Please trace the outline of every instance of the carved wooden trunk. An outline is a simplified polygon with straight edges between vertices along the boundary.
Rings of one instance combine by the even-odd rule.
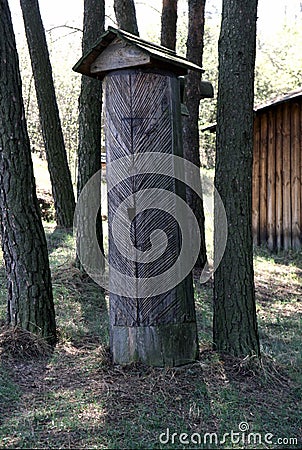
[[[120,364],[126,364],[137,361],[156,366],[172,366],[185,364],[195,360],[198,353],[198,349],[192,279],[190,274],[179,283],[177,269],[173,270],[183,244],[181,231],[175,216],[179,213],[175,196],[185,199],[185,187],[178,179],[171,166],[171,176],[154,173],[143,173],[137,163],[139,154],[150,152],[157,152],[182,156],[179,86],[177,76],[169,72],[144,69],[109,71],[104,80],[105,104],[105,123],[107,164],[108,202],[109,247],[110,277],[110,345],[114,362]],[[175,280],[175,286],[165,292],[153,295],[155,291],[160,291],[159,286],[153,290],[138,281],[142,278],[156,280],[158,275],[167,271]],[[159,258],[152,258],[152,232],[159,229],[163,231],[153,235],[154,240],[162,243],[163,251]],[[113,163],[122,158],[125,162],[125,176],[118,177]],[[162,189],[170,193],[168,212],[162,204]],[[119,232],[114,234],[116,219],[120,224],[118,228]],[[145,259],[140,256],[149,252],[151,256]],[[152,208],[149,204],[151,194],[153,198]],[[123,213],[118,209],[124,203]]]

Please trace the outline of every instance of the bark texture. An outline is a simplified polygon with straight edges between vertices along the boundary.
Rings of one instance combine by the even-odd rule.
[[[176,40],[177,18],[177,0],[163,0],[162,6],[161,25],[161,45],[173,50],[177,49],[176,48]]]
[[[133,34],[138,36],[139,34],[137,23],[135,5],[134,0],[114,0],[114,9],[116,18],[118,25],[118,27]]]
[[[198,72],[189,70],[186,77],[185,88],[185,103],[188,109],[189,116],[183,116],[183,133],[184,157],[195,165],[200,169],[199,138],[199,129],[198,125],[199,119],[199,108],[201,97],[201,76]],[[187,54],[186,56],[188,60],[202,67],[203,52],[204,20],[205,0],[189,0],[188,4],[189,8],[189,17],[187,47]],[[202,199],[196,193],[187,188],[186,198],[187,196],[187,202],[193,211],[199,225],[200,230],[201,242],[199,255],[194,268],[202,269],[205,265],[207,260],[205,238],[205,221],[203,203]],[[200,192],[203,190],[200,182]]]
[[[30,150],[30,145],[27,131],[22,97],[21,82],[14,34],[7,0],[0,0],[0,112],[1,116],[0,135],[0,202],[2,246],[3,250],[6,270],[8,290],[8,323],[12,326],[17,326],[42,336],[52,345],[56,342],[56,331],[50,272],[49,267],[46,241],[37,200]]]
[[[33,73],[38,104],[40,120],[43,135],[55,206],[57,223],[60,227],[71,228],[73,225],[73,218],[75,206],[75,202],[73,189],[70,172],[68,165],[61,125],[54,87],[51,67],[45,33],[40,13],[38,0],[20,0]]]
[[[223,0],[222,22],[219,43],[219,77],[217,123],[216,166],[215,184],[225,206],[228,223],[228,238],[225,252],[214,278],[214,346],[220,352],[242,357],[260,353],[256,314],[254,285],[251,213],[253,138],[253,96],[256,30],[257,0],[252,0],[243,4],[240,0]],[[219,245],[220,238],[219,221],[219,212],[215,210],[215,246]]]
[[[78,157],[78,169],[77,192],[79,196],[84,186],[93,175],[101,169],[101,128],[102,106],[102,87],[100,81],[86,76],[82,76],[81,87],[81,91],[79,99],[79,134]],[[84,54],[91,48],[94,43],[104,31],[105,9],[105,4],[104,0],[85,0],[84,5],[84,15],[83,32],[82,49]],[[97,225],[97,230],[99,245],[103,251],[103,243],[101,213]],[[94,193],[99,197],[99,203],[101,206],[101,186],[99,192]],[[80,235],[85,230],[78,230],[78,240]]]

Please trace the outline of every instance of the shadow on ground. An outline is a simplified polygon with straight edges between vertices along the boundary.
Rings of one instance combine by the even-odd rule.
[[[258,433],[262,440],[267,432],[273,435],[273,442],[285,438],[300,438],[302,427],[300,410],[302,377],[299,355],[296,351],[298,343],[301,349],[301,333],[297,327],[299,317],[297,306],[299,279],[297,286],[288,279],[289,270],[300,270],[298,266],[290,265],[277,277],[276,272],[280,267],[270,267],[265,260],[256,273],[256,281],[262,345],[267,345],[262,360],[223,358],[211,350],[211,318],[212,288],[210,283],[196,291],[199,332],[201,347],[200,360],[194,364],[179,368],[150,368],[140,365],[112,366],[108,349],[108,312],[103,293],[98,286],[83,277],[70,260],[58,263],[55,250],[53,256],[53,282],[60,337],[60,341],[51,358],[30,360],[14,359],[2,354],[0,370],[0,445],[4,448],[107,448],[112,449],[175,448],[268,448],[265,443],[247,442],[248,432]],[[232,432],[239,433],[240,443],[232,443],[228,434]],[[281,312],[291,310],[286,327]],[[190,443],[181,443],[180,433],[186,433]],[[300,448],[301,442],[287,444],[285,448]],[[293,290],[283,300],[287,285]],[[244,437],[242,431],[242,423],[247,427]],[[270,281],[265,284],[265,275]],[[266,276],[264,267],[268,267]]]

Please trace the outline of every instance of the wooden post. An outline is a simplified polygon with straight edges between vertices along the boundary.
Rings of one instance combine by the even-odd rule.
[[[268,125],[267,114],[265,111],[261,118],[260,141],[260,219],[259,223],[260,233],[260,244],[265,244],[266,246],[267,240],[267,148],[268,134],[267,136],[268,129]]]
[[[292,245],[293,249],[297,250],[301,248],[301,225],[300,221],[301,215],[301,151],[302,148],[301,141],[300,114],[301,110],[299,103],[293,103],[291,109],[291,180],[292,202],[291,208],[292,210]]]
[[[283,156],[282,147],[282,106],[278,105],[276,113],[276,172],[275,176],[276,182],[276,220],[276,247],[278,251],[282,249],[283,245],[283,213],[282,190],[283,180],[282,171],[283,167],[282,160]]]
[[[254,121],[254,144],[253,165],[252,188],[252,220],[253,242],[254,246],[258,246],[260,242],[259,241],[259,167],[260,145],[260,120],[259,115],[256,115]]]
[[[283,229],[283,246],[284,250],[288,250],[291,246],[291,153],[290,130],[290,111],[288,103],[284,103],[283,108],[282,137],[283,163]]]
[[[162,211],[148,210],[141,214],[136,215],[136,203],[138,193],[147,188],[162,188],[185,198],[184,186],[174,177],[157,176],[158,174],[136,175],[139,171],[136,166],[136,155],[145,152],[161,152],[181,156],[181,117],[178,78],[170,72],[146,69],[124,69],[108,73],[104,79],[107,165],[107,183],[114,186],[114,173],[111,172],[110,163],[120,158],[127,157],[132,159],[131,177],[121,182],[108,193],[109,262],[121,272],[135,279],[154,276],[160,271],[164,272],[176,259],[181,245],[180,231],[174,218]],[[127,364],[138,361],[155,366],[176,366],[195,361],[198,351],[196,325],[192,281],[191,274],[167,293],[146,297],[145,292],[136,286],[134,281],[133,288],[136,294],[131,298],[110,292],[110,344],[114,363]],[[131,230],[132,246],[128,249],[129,258],[123,256],[116,246],[112,230],[113,221],[119,204],[134,193],[128,212],[132,219]],[[136,262],[136,249],[143,250],[149,248],[151,231],[157,228],[163,229],[168,237],[167,249],[160,260],[147,264]]]
[[[198,255],[200,237],[197,230],[187,229],[188,216],[192,214],[185,201],[185,177],[182,145],[180,89],[178,76],[186,75],[189,69],[203,72],[202,68],[180,56],[176,52],[149,42],[122,30],[109,27],[89,52],[80,59],[73,69],[82,74],[103,80],[105,100],[105,126],[107,169],[109,250],[110,343],[114,363],[127,364],[138,361],[155,366],[174,366],[186,364],[195,360],[198,355],[198,346],[192,277],[191,271],[195,262],[193,252],[189,251],[188,240],[192,240],[196,245]],[[144,163],[147,170],[141,170]]]
[[[267,230],[268,236],[267,243],[269,250],[274,250],[275,248],[276,229],[275,200],[275,117],[274,113],[271,109],[268,113],[268,149],[267,172]]]

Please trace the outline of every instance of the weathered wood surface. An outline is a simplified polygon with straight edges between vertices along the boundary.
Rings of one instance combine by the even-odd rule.
[[[139,59],[144,54],[150,58],[150,65],[154,68],[166,70],[178,75],[187,75],[188,69],[195,70],[199,72],[203,72],[202,68],[179,55],[174,51],[144,40],[123,30],[119,30],[109,26],[107,31],[101,35],[99,39],[88,53],[81,58],[73,68],[77,72],[100,79],[104,78],[108,70],[91,70],[96,60],[98,61],[98,64],[106,64],[106,54],[107,50],[117,38],[126,43],[126,48],[130,49],[127,56],[132,50],[136,52]],[[131,57],[131,61],[127,67],[137,66],[138,61]],[[109,52],[110,60],[118,61],[118,54],[116,59],[110,50]],[[116,68],[126,67],[120,65]],[[119,64],[123,64],[122,60]]]
[[[260,206],[259,197],[259,163],[260,157],[259,159],[260,151],[260,120],[259,116],[256,116],[254,122],[254,147],[253,164],[252,187],[252,220],[253,242],[254,246],[259,244],[259,204]]]
[[[282,138],[283,160],[283,249],[288,250],[291,246],[291,156],[290,123],[290,110],[288,104],[284,104],[283,108],[282,129]]]
[[[126,68],[130,66],[139,66],[149,64],[151,59],[149,55],[141,50],[137,47],[117,37],[103,52],[99,55],[91,66],[91,74],[102,72],[106,72],[112,70]]]
[[[143,289],[139,292],[135,279],[155,276],[164,272],[175,263],[182,244],[178,225],[173,217],[161,210],[149,209],[135,216],[137,195],[142,190],[148,188],[162,188],[185,198],[184,187],[175,178],[153,174],[144,174],[127,178],[108,193],[109,254],[109,262],[122,273],[133,277],[133,288],[136,295],[131,298],[110,292],[110,343],[114,362],[124,364],[139,360],[147,364],[161,366],[186,364],[197,357],[197,339],[192,280],[190,275],[170,291],[156,296],[146,295]],[[125,156],[132,158],[132,173],[136,173],[136,155],[143,152],[160,152],[181,155],[180,112],[179,85],[176,77],[166,73],[150,73],[139,70],[123,70],[108,74],[105,80],[106,147],[107,155],[107,184],[114,182],[109,163]],[[112,225],[118,206],[134,193],[128,212],[132,219],[130,231],[132,243],[125,251],[128,257],[121,254],[116,245],[112,232]],[[144,251],[150,249],[150,235],[152,231],[160,227],[167,235],[167,247],[161,258],[156,261],[145,263],[135,261],[137,250]],[[112,284],[122,282],[118,279],[110,280]]]
[[[300,99],[294,99],[290,102],[284,103],[257,113],[255,120],[254,133],[253,189],[253,237],[255,245],[266,244],[271,250],[290,249],[300,249],[302,245],[302,185],[301,181],[302,159],[302,108]]]
[[[301,162],[302,164],[301,155],[302,151],[301,138],[302,129],[301,128],[301,106],[297,103],[293,103],[291,110],[291,192],[292,228],[292,249],[299,249],[301,246],[301,205]]]
[[[275,118],[274,114],[271,109],[268,113],[268,142],[267,173],[267,244],[269,249],[273,250],[275,246],[276,229],[275,212],[275,170],[276,172],[275,165]]]
[[[276,153],[276,186],[275,184],[276,192],[276,248],[281,249],[283,245],[283,218],[282,185],[282,172],[283,168],[282,161],[283,157],[282,144],[282,113],[281,108],[279,105],[276,112],[276,125],[275,129],[276,133],[276,145],[275,149]]]
[[[260,130],[260,141],[261,145],[260,150],[260,175],[259,179],[260,185],[259,189],[260,203],[260,215],[259,224],[260,244],[266,244],[267,240],[267,154],[268,132],[268,123],[267,114],[264,114],[261,119]]]

